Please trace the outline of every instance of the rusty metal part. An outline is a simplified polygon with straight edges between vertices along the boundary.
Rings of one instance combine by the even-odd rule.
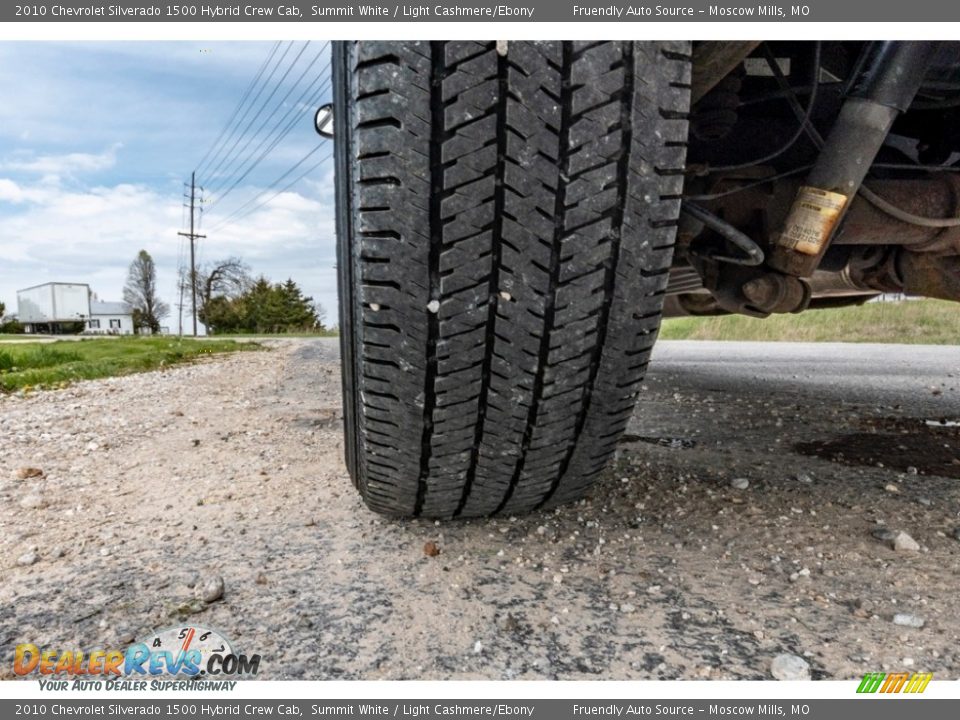
[[[896,220],[858,196],[851,204],[833,240],[831,245],[909,245],[911,251],[947,255],[960,255],[960,228],[928,228]],[[749,229],[755,238],[771,242],[784,222],[801,182],[794,179],[783,179],[769,185],[761,186],[719,199],[701,203],[736,227]],[[910,213],[930,217],[948,217],[960,215],[960,173],[929,173],[923,177],[894,180],[872,180],[871,185],[875,191]],[[754,174],[744,175],[738,173],[736,177],[720,178],[710,190],[722,192],[743,183],[753,182]]]
[[[858,245],[909,245],[911,251],[946,255],[960,255],[960,227],[948,228],[929,228],[903,222],[893,218],[865,200],[858,198],[851,206],[841,228],[833,240],[833,244]],[[929,178],[896,180],[872,181],[870,186],[896,206],[912,214],[930,218],[953,217],[960,215],[960,173],[943,173]]]
[[[814,298],[833,297],[841,297],[876,294],[875,289],[867,286],[853,271],[849,265],[836,272],[818,270],[814,272],[813,276],[806,281]]]
[[[706,41],[697,44],[694,48],[692,59],[693,67],[691,94],[691,102],[695,104],[732,71],[759,45],[761,41]]]
[[[897,293],[956,301],[960,301],[960,255],[945,256],[924,252],[913,252],[911,247],[883,248],[856,248],[843,268],[837,273],[818,273],[809,283],[812,291],[818,296],[833,294],[829,290],[830,286],[839,289],[845,284],[853,294],[858,287],[861,292],[880,292]]]
[[[778,273],[767,273],[745,283],[741,289],[744,296],[753,308],[765,313],[789,313],[801,311],[807,307],[811,298],[811,291],[809,286],[796,278]]]
[[[686,293],[666,297],[663,308],[663,317],[668,318],[696,316],[712,316],[729,314],[729,312],[720,308],[713,296],[707,293]]]
[[[902,289],[906,294],[956,301],[960,301],[960,257],[956,256],[945,257],[924,253],[902,251],[898,254],[896,265],[897,272],[901,280]]]
[[[879,44],[856,82],[853,94],[846,99],[812,169],[796,198],[767,261],[770,267],[783,273],[799,277],[810,277],[818,266],[838,227],[897,117],[910,104],[939,45],[934,42],[893,42]]]
[[[670,318],[696,316],[700,317],[729,315],[731,312],[720,307],[713,296],[705,293],[672,295],[666,299],[663,312],[664,318]],[[832,308],[863,304],[878,294],[875,292],[849,296],[838,296],[816,297],[812,298],[807,310],[814,310],[824,308]]]

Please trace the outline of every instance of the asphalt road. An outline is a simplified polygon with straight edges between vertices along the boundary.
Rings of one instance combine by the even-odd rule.
[[[18,642],[90,649],[151,638],[160,628],[190,624],[217,629],[244,652],[263,654],[261,678],[358,679],[493,679],[770,678],[773,659],[784,653],[804,659],[813,678],[850,679],[869,671],[926,670],[940,678],[960,676],[960,429],[937,422],[960,419],[960,351],[955,347],[664,342],[658,346],[642,397],[614,464],[586,501],[524,517],[440,524],[386,520],[363,508],[343,467],[337,341],[290,340],[268,353],[247,353],[158,373],[84,383],[56,392],[0,399],[0,652],[5,673]],[[24,467],[37,467],[43,476],[18,477]]]
[[[943,409],[945,399],[949,407],[950,395],[942,399],[930,392],[935,389],[953,392],[952,405],[955,412],[960,401],[960,346],[894,345],[882,344],[821,343],[708,342],[662,341],[657,344],[651,377],[660,378],[674,374],[681,376],[685,387],[711,391],[719,389],[735,393],[756,391],[752,384],[760,383],[771,392],[824,396],[844,402],[895,403],[909,402],[912,408],[929,407],[932,412]]]

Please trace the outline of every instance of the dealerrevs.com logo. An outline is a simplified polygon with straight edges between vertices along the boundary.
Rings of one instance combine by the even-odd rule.
[[[148,678],[174,678],[184,685],[193,685],[201,678],[211,681],[232,679],[242,676],[255,676],[259,671],[261,656],[237,654],[227,639],[219,632],[198,626],[170,627],[123,650],[94,650],[89,652],[40,647],[29,643],[16,645],[13,672],[20,677],[38,676],[44,689],[145,689]],[[151,689],[165,689],[172,686],[162,682],[151,681]]]

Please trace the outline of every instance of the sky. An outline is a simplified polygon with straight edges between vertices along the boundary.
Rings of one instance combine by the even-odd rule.
[[[15,313],[16,290],[47,282],[87,283],[101,300],[120,301],[128,267],[141,248],[155,258],[161,297],[172,307],[163,324],[178,331],[177,269],[188,260],[188,244],[177,233],[188,228],[183,195],[192,170],[200,169],[198,184],[203,186],[203,212],[199,217],[198,266],[234,255],[243,259],[254,273],[278,282],[291,278],[326,309],[328,326],[336,321],[336,297],[333,170],[329,144],[313,131],[313,111],[329,98],[329,50],[324,43],[270,42],[0,43],[0,301]],[[289,132],[255,165],[262,152],[289,126]],[[189,306],[182,317],[185,329],[190,321]]]

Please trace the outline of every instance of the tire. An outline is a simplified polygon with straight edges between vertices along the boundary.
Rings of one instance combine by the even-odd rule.
[[[334,52],[340,296],[347,466],[368,507],[386,515],[448,518],[520,513],[580,498],[601,473],[631,415],[658,329],[679,212],[685,154],[690,75],[688,43],[457,42],[339,42]]]

